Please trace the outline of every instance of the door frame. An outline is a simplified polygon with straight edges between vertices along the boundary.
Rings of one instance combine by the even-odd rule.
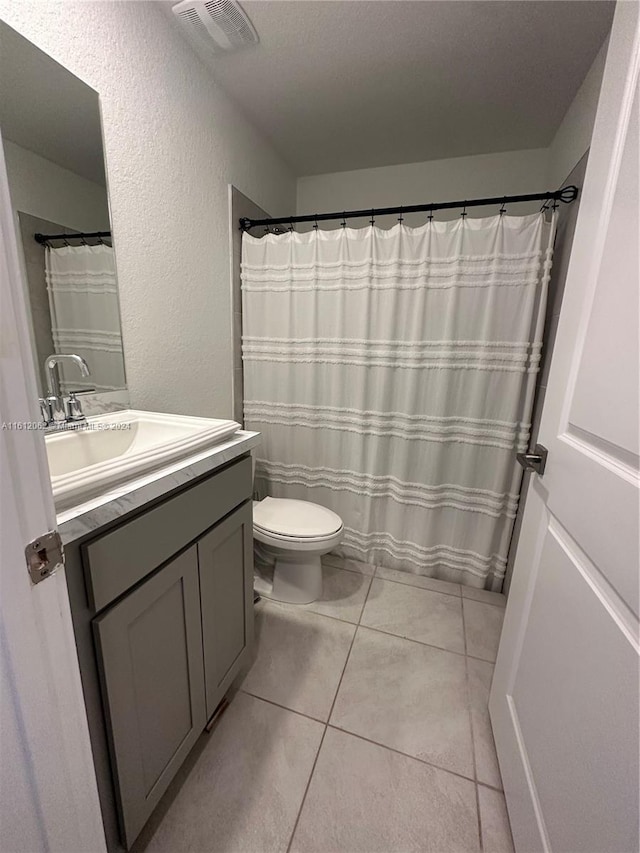
[[[29,578],[24,551],[27,543],[57,527],[42,428],[24,428],[24,424],[39,424],[38,391],[27,317],[26,290],[23,283],[2,141],[0,134],[0,459],[0,533],[0,670],[2,675],[0,761],[2,772],[0,811],[3,841],[14,852],[38,849],[73,853],[101,853],[106,850],[64,568],[34,586]]]

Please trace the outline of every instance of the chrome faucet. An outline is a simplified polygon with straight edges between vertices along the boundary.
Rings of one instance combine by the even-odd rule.
[[[82,411],[80,403],[76,396],[78,392],[71,392],[66,400],[61,393],[58,364],[63,361],[71,361],[77,365],[82,376],[90,376],[90,371],[87,363],[84,358],[76,354],[52,354],[45,359],[44,366],[47,379],[48,394],[46,398],[39,398],[40,406],[44,423],[49,427],[71,425],[87,421]]]

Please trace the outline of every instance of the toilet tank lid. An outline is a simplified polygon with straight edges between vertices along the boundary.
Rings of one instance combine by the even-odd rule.
[[[320,505],[308,501],[267,497],[261,501],[253,504],[253,514],[254,526],[258,527],[265,531],[281,535],[299,538],[329,536],[342,528],[342,520],[336,513]]]

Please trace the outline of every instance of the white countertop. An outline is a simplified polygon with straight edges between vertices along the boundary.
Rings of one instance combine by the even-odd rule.
[[[57,528],[64,544],[68,544],[112,521],[146,504],[203,475],[213,471],[249,451],[260,443],[260,433],[239,430],[232,438],[198,453],[121,484],[72,508],[61,511],[57,516]]]

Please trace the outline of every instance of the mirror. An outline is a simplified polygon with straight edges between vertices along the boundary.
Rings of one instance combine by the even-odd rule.
[[[53,353],[75,353],[85,358],[91,374],[84,378],[74,363],[59,364],[61,392],[94,389],[97,394],[125,389],[126,385],[114,251],[112,243],[101,129],[99,94],[7,25],[0,21],[0,127],[19,244],[23,251],[23,277],[28,293],[33,351],[38,370],[41,397],[48,393],[44,359]]]

